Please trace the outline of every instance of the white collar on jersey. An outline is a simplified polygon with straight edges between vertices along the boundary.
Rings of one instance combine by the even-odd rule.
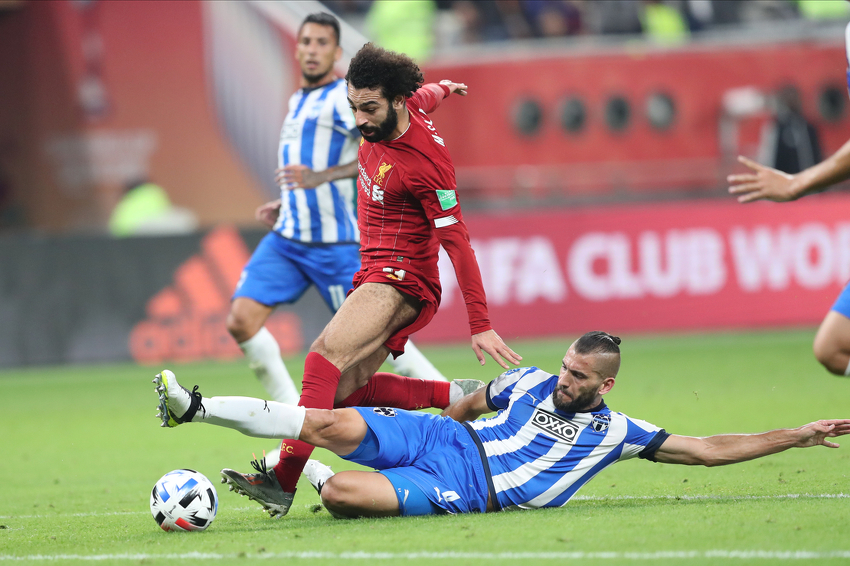
[[[405,130],[405,131],[395,138],[391,140],[386,140],[389,142],[394,141],[403,137],[409,129],[411,124],[410,120],[408,126]]]

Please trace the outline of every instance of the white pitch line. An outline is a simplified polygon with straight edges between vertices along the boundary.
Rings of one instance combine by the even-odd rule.
[[[850,498],[850,494],[841,493],[833,494],[798,494],[768,495],[758,496],[751,495],[731,496],[699,495],[668,495],[646,496],[575,496],[570,501],[604,501],[635,500],[681,500],[688,501],[692,500],[697,501],[740,501],[763,500],[798,499],[837,499]]]
[[[841,493],[829,494],[802,494],[767,495],[761,496],[744,495],[734,496],[694,495],[617,496],[575,496],[570,501],[592,501],[596,502],[615,501],[652,501],[656,500],[661,501],[667,500],[672,501],[714,501],[718,502],[731,501],[749,501],[795,499],[841,499],[850,498],[850,494]],[[38,519],[62,517],[88,517],[134,515],[143,515],[148,513],[141,511],[128,511],[124,512],[97,512],[66,514],[59,513],[40,515],[0,515],[0,519]],[[255,507],[227,507],[231,511],[249,511],[260,510]],[[306,508],[312,508],[314,505],[307,505]]]
[[[5,519],[37,519],[75,517],[96,517],[119,516],[142,515],[149,515],[150,511],[127,511],[123,512],[95,512],[67,514],[59,513],[40,515],[12,515],[0,516],[0,520]],[[258,507],[227,507],[231,511],[249,511],[258,510],[264,512],[266,511]]]
[[[820,560],[834,558],[850,558],[850,550],[821,551],[710,550],[706,551],[684,551],[629,552],[508,552],[500,553],[474,552],[351,552],[335,553],[306,551],[302,552],[230,554],[192,552],[176,554],[111,554],[89,555],[68,554],[46,555],[0,555],[0,561],[60,561],[75,560],[84,561],[125,560],[130,561],[153,560],[211,560],[280,559],[330,559],[338,561],[349,560],[454,560],[458,559],[479,560],[633,560],[647,561],[672,559],[677,560],[685,559],[772,560]]]

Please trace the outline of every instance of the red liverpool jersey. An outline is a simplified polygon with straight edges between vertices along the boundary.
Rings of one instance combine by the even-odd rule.
[[[393,140],[374,143],[362,140],[358,156],[358,225],[361,235],[362,270],[398,262],[408,265],[431,281],[439,296],[438,249],[442,243],[453,264],[467,307],[472,335],[490,329],[485,296],[478,267],[457,198],[454,168],[444,142],[428,116],[450,92],[444,85],[428,84],[419,89],[406,103],[411,125],[401,136]]]

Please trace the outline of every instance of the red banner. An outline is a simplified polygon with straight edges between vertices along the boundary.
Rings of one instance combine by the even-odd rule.
[[[759,327],[818,324],[850,276],[850,197],[825,195],[790,204],[762,203],[741,205],[732,200],[585,209],[554,212],[516,212],[473,216],[467,219],[482,273],[493,327],[506,339],[580,332],[595,329],[620,332]],[[469,336],[466,312],[449,259],[442,254],[440,266],[444,291],[441,309],[432,323],[415,337],[419,342],[462,339]]]

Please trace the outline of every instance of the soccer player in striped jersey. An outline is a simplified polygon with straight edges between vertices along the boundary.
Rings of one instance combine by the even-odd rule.
[[[330,512],[339,517],[417,515],[557,507],[565,505],[583,485],[609,465],[635,457],[662,463],[714,466],[736,463],[774,454],[793,447],[839,446],[827,439],[850,433],[850,420],[821,420],[793,429],[782,429],[756,434],[724,434],[698,438],[671,434],[653,425],[608,409],[602,397],[613,388],[620,365],[620,339],[604,332],[588,332],[573,343],[562,360],[559,376],[534,367],[509,370],[483,388],[451,405],[441,416],[389,408],[317,410],[252,399],[225,397],[201,398],[178,385],[172,372],[166,370],[156,378],[162,427],[193,421],[233,428],[251,436],[297,438],[379,471],[344,471],[334,475],[328,467],[312,460],[304,470]],[[484,413],[498,410],[496,417],[472,421]]]
[[[245,354],[253,370],[273,399],[293,404],[298,403],[299,395],[281,358],[279,345],[264,324],[277,305],[295,302],[312,283],[332,310],[337,311],[351,288],[353,277],[360,267],[359,236],[356,214],[356,194],[357,154],[360,135],[348,104],[345,80],[334,76],[334,64],[341,56],[338,20],[328,13],[307,15],[301,26],[296,47],[296,57],[302,71],[301,88],[289,99],[289,110],[281,130],[276,181],[281,185],[281,198],[263,205],[257,211],[257,218],[272,229],[258,246],[245,268],[235,291],[227,323],[229,331]],[[405,354],[392,362],[397,372],[420,379],[447,381],[414,346],[409,346]]]

